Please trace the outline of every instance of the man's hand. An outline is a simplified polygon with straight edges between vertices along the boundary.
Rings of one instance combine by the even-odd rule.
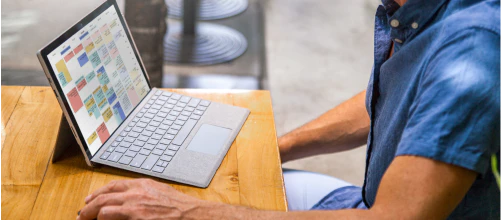
[[[195,217],[208,216],[211,214],[218,214],[210,210],[218,210],[222,215],[227,208],[232,208],[228,205],[205,201],[186,195],[176,190],[167,184],[154,181],[150,179],[138,179],[132,180],[112,181],[107,185],[97,190],[87,197],[85,201],[87,205],[81,210],[78,219],[82,220],[93,219],[97,218],[101,220],[116,219],[179,219],[185,217]]]

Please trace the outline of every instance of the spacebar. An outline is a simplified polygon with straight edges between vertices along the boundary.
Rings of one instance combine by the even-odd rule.
[[[187,137],[198,121],[191,119],[189,119],[181,129],[176,136],[173,141],[172,144],[180,146],[182,145],[184,141]]]

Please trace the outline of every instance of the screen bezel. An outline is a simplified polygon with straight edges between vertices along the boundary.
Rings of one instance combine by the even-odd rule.
[[[150,92],[152,88],[149,81],[149,78],[145,69],[127,25],[120,10],[116,1],[114,0],[108,0],[82,19],[50,43],[39,52],[45,64],[47,70],[53,83],[51,83],[57,90],[69,118],[74,126],[72,126],[77,134],[88,158],[91,159],[93,158],[86,141],[76,121],[74,114],[71,109],[66,97],[58,81],[51,64],[48,59],[48,55],[54,50],[70,38],[106,10],[110,7],[115,7],[117,14],[126,35],[133,48],[132,49],[146,80]],[[94,155],[102,148],[118,129],[118,128],[111,133],[109,138],[101,145]],[[118,127],[120,127],[127,119],[130,115],[129,113]],[[134,111],[138,105],[134,106],[131,112]],[[141,99],[140,103],[146,96]]]

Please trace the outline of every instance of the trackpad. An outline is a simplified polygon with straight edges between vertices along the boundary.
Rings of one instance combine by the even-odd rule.
[[[228,139],[229,135],[230,135],[232,130],[230,129],[216,126],[207,124],[203,124],[197,132],[197,133],[191,141],[187,148],[189,150],[213,155],[217,155]]]

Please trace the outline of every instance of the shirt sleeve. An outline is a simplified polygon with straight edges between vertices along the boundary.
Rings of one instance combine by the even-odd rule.
[[[490,155],[499,152],[500,118],[500,41],[499,34],[483,29],[472,29],[462,31],[441,44],[424,68],[424,73],[420,79],[417,91],[410,109],[407,122],[397,149],[396,155],[412,155],[425,157],[466,168],[484,175],[489,167]]]

